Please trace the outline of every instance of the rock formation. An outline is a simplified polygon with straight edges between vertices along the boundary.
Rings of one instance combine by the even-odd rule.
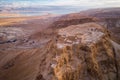
[[[84,23],[86,24],[79,25],[69,26],[65,28],[59,30],[58,33],[59,37],[56,39],[58,39],[56,43],[56,52],[53,52],[57,54],[56,55],[54,59],[57,62],[52,64],[53,70],[54,68],[54,73],[57,78],[57,80],[119,80],[119,74],[120,76],[118,69],[119,66],[116,59],[116,53],[112,44],[110,41],[110,39],[108,33],[97,24],[93,23]]]

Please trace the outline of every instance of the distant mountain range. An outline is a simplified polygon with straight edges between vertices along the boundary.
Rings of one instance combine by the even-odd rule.
[[[65,14],[69,13],[78,12],[87,8],[83,7],[78,7],[64,6],[41,6],[39,7],[21,7],[17,8],[19,7],[14,8],[8,7],[0,7],[0,12],[6,12],[19,13],[24,14],[33,15],[34,12],[34,14],[41,13],[48,13],[61,14]]]

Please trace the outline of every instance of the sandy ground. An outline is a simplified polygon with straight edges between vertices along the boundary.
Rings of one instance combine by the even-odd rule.
[[[9,25],[16,24],[20,22],[23,22],[28,20],[37,19],[46,19],[46,18],[58,16],[58,15],[49,14],[40,16],[25,16],[17,14],[1,14],[0,12],[0,26],[4,26]]]
[[[9,17],[19,17],[26,16],[21,14],[8,13],[0,13],[0,18]]]

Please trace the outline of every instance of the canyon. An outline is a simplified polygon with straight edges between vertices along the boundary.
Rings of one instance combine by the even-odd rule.
[[[84,11],[78,13],[74,13],[63,15],[49,15],[33,17],[21,18],[22,20],[16,22],[16,20],[12,21],[12,19],[18,19],[16,18],[10,18],[11,22],[7,23],[9,19],[3,19],[3,22],[6,20],[4,24],[1,22],[0,29],[0,80],[120,80],[120,36],[119,38],[120,32],[120,8],[110,8],[106,9],[96,9]]]

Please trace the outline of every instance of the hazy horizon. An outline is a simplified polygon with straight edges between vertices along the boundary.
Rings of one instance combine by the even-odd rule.
[[[103,8],[116,7],[120,7],[120,0],[105,0],[107,1],[103,0],[65,0],[67,1],[63,0],[0,0],[0,12],[10,12],[15,13],[26,14],[35,15],[47,13],[63,14],[65,14],[75,12],[80,12],[78,11],[94,8]]]

